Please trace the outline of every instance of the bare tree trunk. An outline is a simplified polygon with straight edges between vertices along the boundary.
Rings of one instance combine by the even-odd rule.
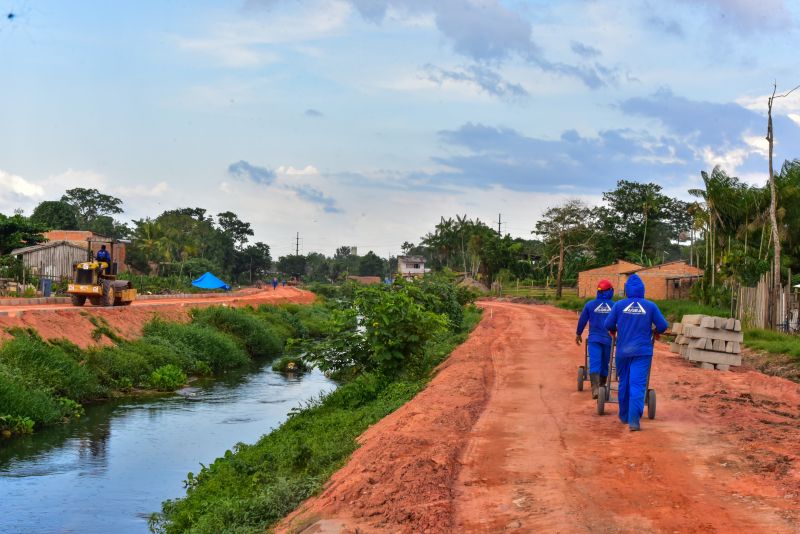
[[[772,95],[768,100],[768,124],[767,128],[768,154],[769,179],[771,199],[770,204],[770,219],[772,230],[772,237],[774,249],[773,266],[773,284],[771,291],[773,304],[770,315],[770,327],[773,328],[778,324],[777,311],[781,283],[780,268],[781,247],[778,230],[777,219],[777,195],[773,165],[773,151],[774,141],[772,115],[772,109],[773,101],[775,97],[776,85],[774,85]]]
[[[644,226],[643,239],[640,254],[640,261],[643,265],[644,263],[643,253],[644,249],[646,240],[647,224],[647,212],[645,209],[644,216]]]
[[[562,280],[564,264],[564,257],[565,253],[564,248],[564,236],[562,232],[559,237],[559,258],[557,275],[556,298],[559,299],[562,297]]]

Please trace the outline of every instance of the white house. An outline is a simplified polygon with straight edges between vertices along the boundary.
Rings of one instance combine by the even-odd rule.
[[[423,275],[430,272],[430,269],[425,269],[425,258],[421,256],[400,256],[397,258],[398,264],[398,272],[400,276],[408,278]]]

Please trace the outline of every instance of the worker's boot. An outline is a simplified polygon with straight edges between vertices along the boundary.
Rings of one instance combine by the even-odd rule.
[[[599,381],[600,377],[599,373],[590,373],[590,379],[592,395],[592,399],[597,399],[598,393]]]

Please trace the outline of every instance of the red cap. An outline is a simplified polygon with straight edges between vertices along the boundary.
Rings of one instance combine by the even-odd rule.
[[[605,291],[611,289],[613,289],[613,286],[609,280],[605,279],[598,281],[598,285],[597,287],[598,291]]]

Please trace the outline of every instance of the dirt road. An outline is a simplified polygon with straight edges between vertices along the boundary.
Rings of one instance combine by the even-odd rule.
[[[546,306],[484,302],[485,316],[469,340],[452,355],[426,389],[411,402],[368,430],[361,438],[362,446],[319,496],[308,501],[279,527],[279,532],[330,533],[594,532],[599,533],[639,532],[800,533],[800,385],[744,368],[728,373],[696,369],[658,345],[651,382],[658,395],[657,419],[642,421],[643,432],[632,433],[616,419],[616,405],[608,406],[606,416],[598,416],[588,391],[577,392],[575,376],[584,352],[573,343],[576,314]]]
[[[293,287],[280,287],[275,290],[269,289],[259,290],[251,289],[225,294],[214,294],[198,298],[174,298],[134,301],[130,307],[95,307],[88,305],[81,307],[62,305],[0,306],[0,339],[8,336],[4,329],[11,327],[34,328],[44,339],[65,338],[83,347],[98,343],[91,334],[96,327],[91,318],[100,318],[123,337],[132,338],[140,336],[142,327],[156,315],[167,320],[187,321],[190,308],[217,305],[242,306],[288,302],[311,303],[315,298],[313,293]],[[103,336],[98,342],[107,344],[109,340]]]

